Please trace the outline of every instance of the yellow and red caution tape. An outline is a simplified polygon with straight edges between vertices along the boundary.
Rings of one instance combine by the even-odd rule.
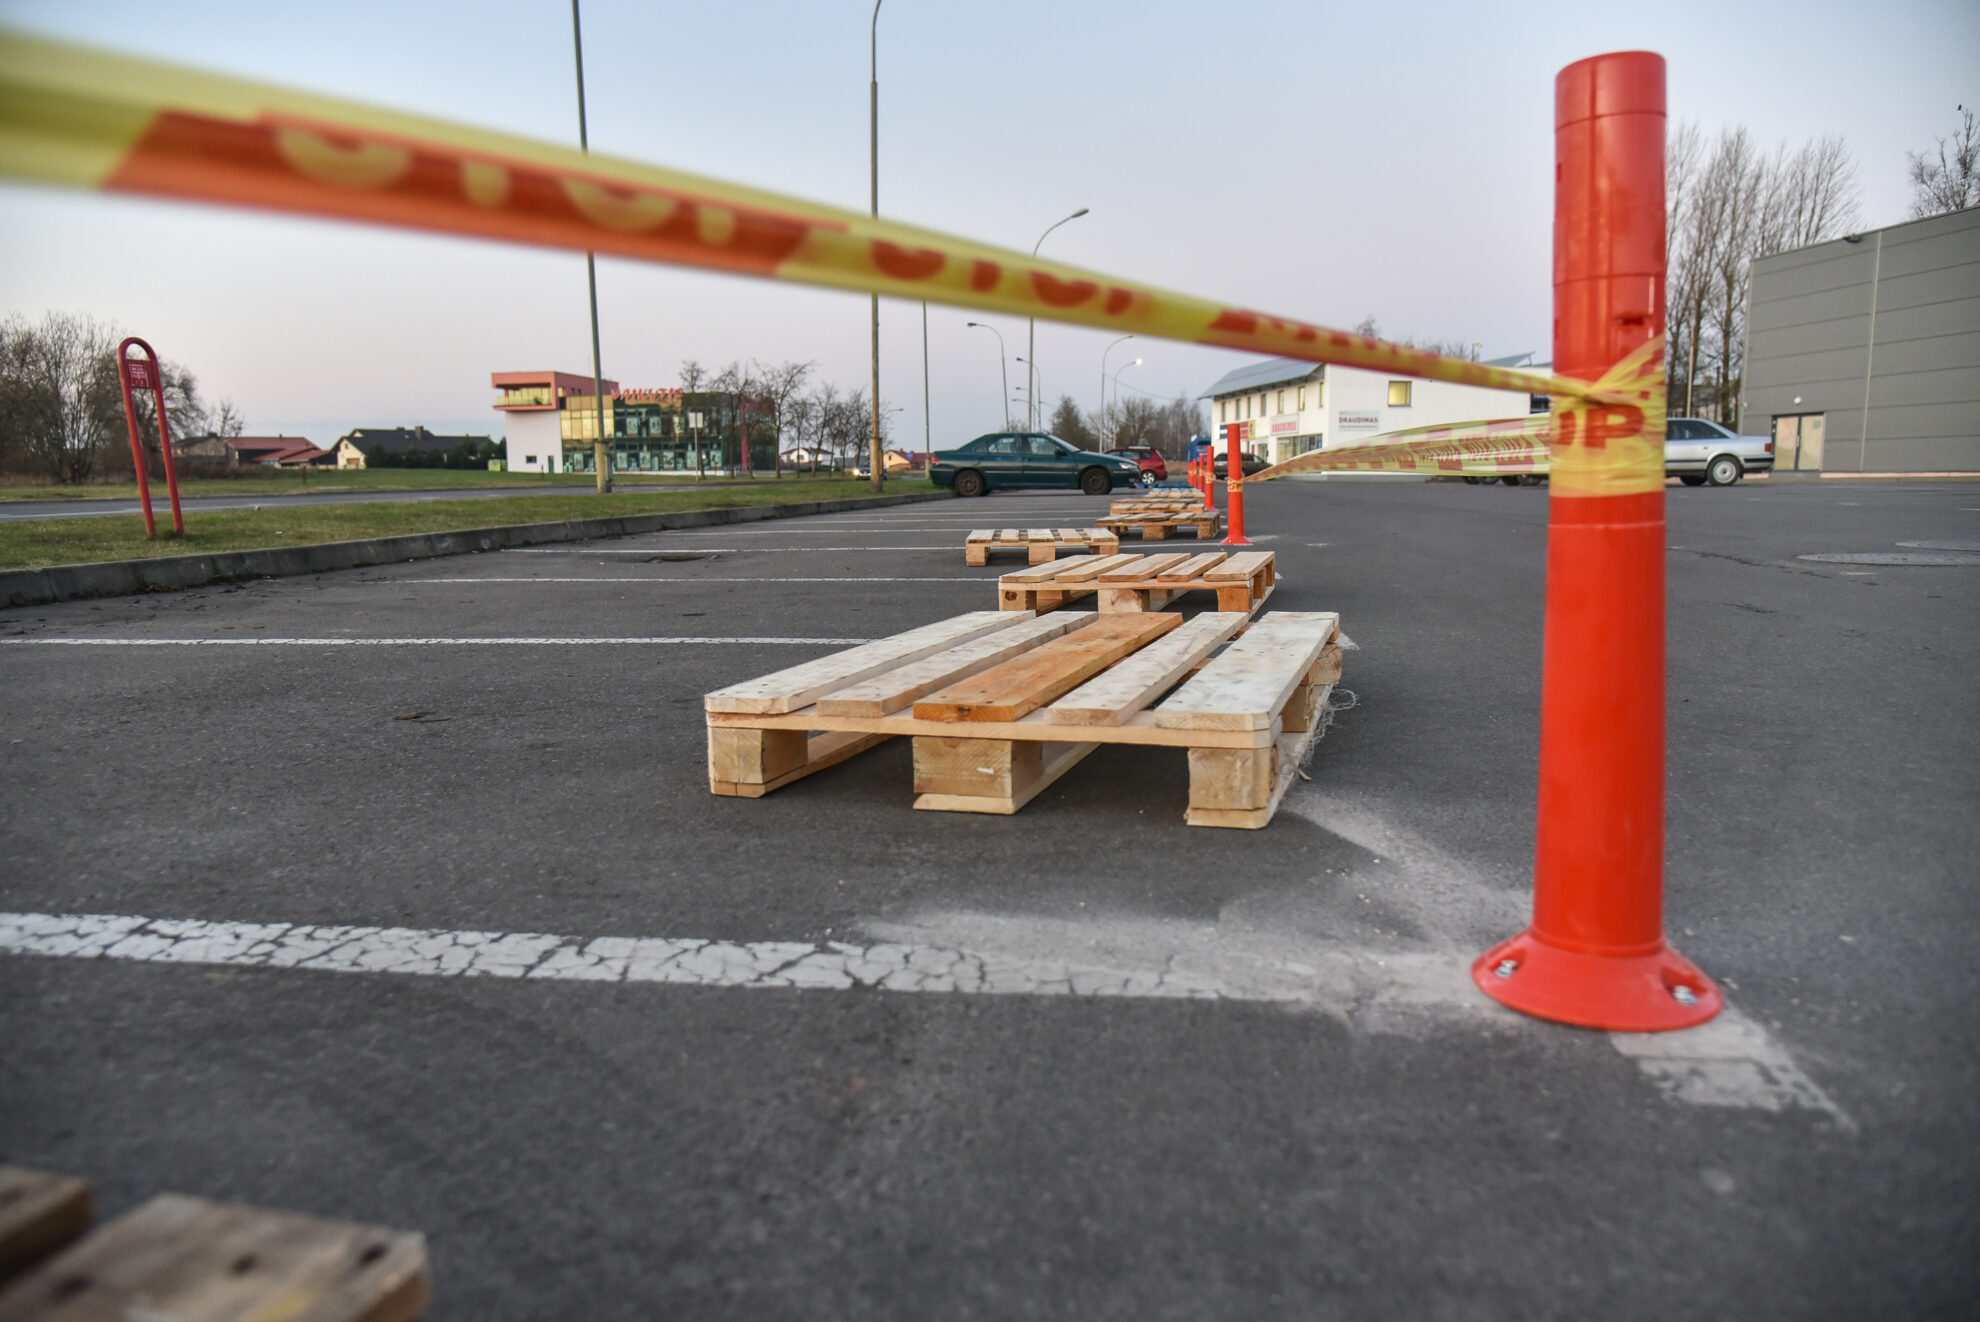
[[[1140,285],[952,236],[703,177],[531,140],[0,30],[0,176],[101,191],[262,209],[563,248],[892,296],[1462,384],[1602,400],[1587,382],[1485,365]]]
[[[1647,341],[1593,384],[1600,401],[1554,396],[1551,413],[1521,418],[1413,428],[1297,455],[1245,479],[1254,482],[1305,472],[1355,471],[1471,475],[1547,473],[1555,495],[1616,495],[1661,489],[1664,484],[1664,436],[1666,389],[1663,338]]]

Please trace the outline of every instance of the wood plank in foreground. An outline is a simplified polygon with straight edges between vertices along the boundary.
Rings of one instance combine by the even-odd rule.
[[[280,1319],[284,1322],[414,1322],[430,1299],[426,1248],[422,1235],[166,1194],[115,1220],[12,1285],[0,1298],[0,1321],[61,1318],[65,1322],[136,1322],[153,1319]]]

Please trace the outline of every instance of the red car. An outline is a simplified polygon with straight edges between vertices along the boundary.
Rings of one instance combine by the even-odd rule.
[[[1146,447],[1124,447],[1105,451],[1107,455],[1134,460],[1142,470],[1142,486],[1148,486],[1167,480],[1168,474],[1164,459],[1156,450]]]

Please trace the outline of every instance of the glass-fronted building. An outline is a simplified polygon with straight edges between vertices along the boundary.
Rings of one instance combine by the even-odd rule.
[[[624,389],[606,380],[603,416],[614,472],[694,472],[775,468],[777,439],[768,419],[750,402],[732,392],[667,389]],[[599,403],[591,377],[550,371],[493,373],[490,381],[499,393],[494,407],[507,416],[509,468],[513,471],[582,473],[594,471],[594,442],[599,433]]]

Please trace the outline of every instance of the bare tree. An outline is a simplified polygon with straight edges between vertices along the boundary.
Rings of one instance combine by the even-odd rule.
[[[1180,461],[1186,456],[1190,442],[1206,431],[1201,402],[1185,394],[1163,405],[1155,422],[1149,441],[1165,458]]]
[[[1855,165],[1846,144],[1838,136],[1815,139],[1792,151],[1783,143],[1770,158],[1761,156],[1743,125],[1723,130],[1707,155],[1693,125],[1682,125],[1667,145],[1668,267],[1667,290],[1673,406],[1681,383],[1684,415],[1704,411],[1730,426],[1737,426],[1746,337],[1745,313],[1754,259],[1839,236],[1857,223],[1858,193]],[[1716,367],[1708,409],[1701,398],[1700,359]]]
[[[782,440],[785,428],[791,422],[790,411],[793,404],[799,397],[805,382],[815,368],[815,363],[810,361],[800,363],[789,361],[773,366],[754,362],[753,370],[759,384],[758,389],[767,409],[777,448],[777,474],[781,475]]]
[[[680,419],[683,428],[687,428],[691,405],[689,396],[699,392],[707,381],[708,373],[698,360],[689,358],[682,361],[680,368],[683,395]],[[699,429],[694,429],[694,441],[698,479],[705,476],[705,462]]]
[[[238,437],[244,433],[244,419],[230,399],[222,399],[212,416],[211,427],[214,434],[228,438]]]
[[[1907,153],[1910,178],[1913,188],[1911,218],[1917,219],[1980,206],[1980,121],[1973,110],[1960,104],[1961,125],[1951,137],[1938,137],[1934,153]]]
[[[17,318],[8,323],[6,388],[12,400],[0,409],[9,418],[24,456],[47,469],[58,483],[82,483],[91,476],[100,456],[121,433],[121,401],[115,371],[116,329],[88,317],[50,312],[38,325],[28,326]]]
[[[1476,341],[1419,339],[1409,335],[1391,337],[1391,342],[1410,348],[1425,350],[1443,356],[1475,361],[1479,354],[1479,345]],[[1380,325],[1374,314],[1369,314],[1352,328],[1352,333],[1372,338],[1383,338]]]

